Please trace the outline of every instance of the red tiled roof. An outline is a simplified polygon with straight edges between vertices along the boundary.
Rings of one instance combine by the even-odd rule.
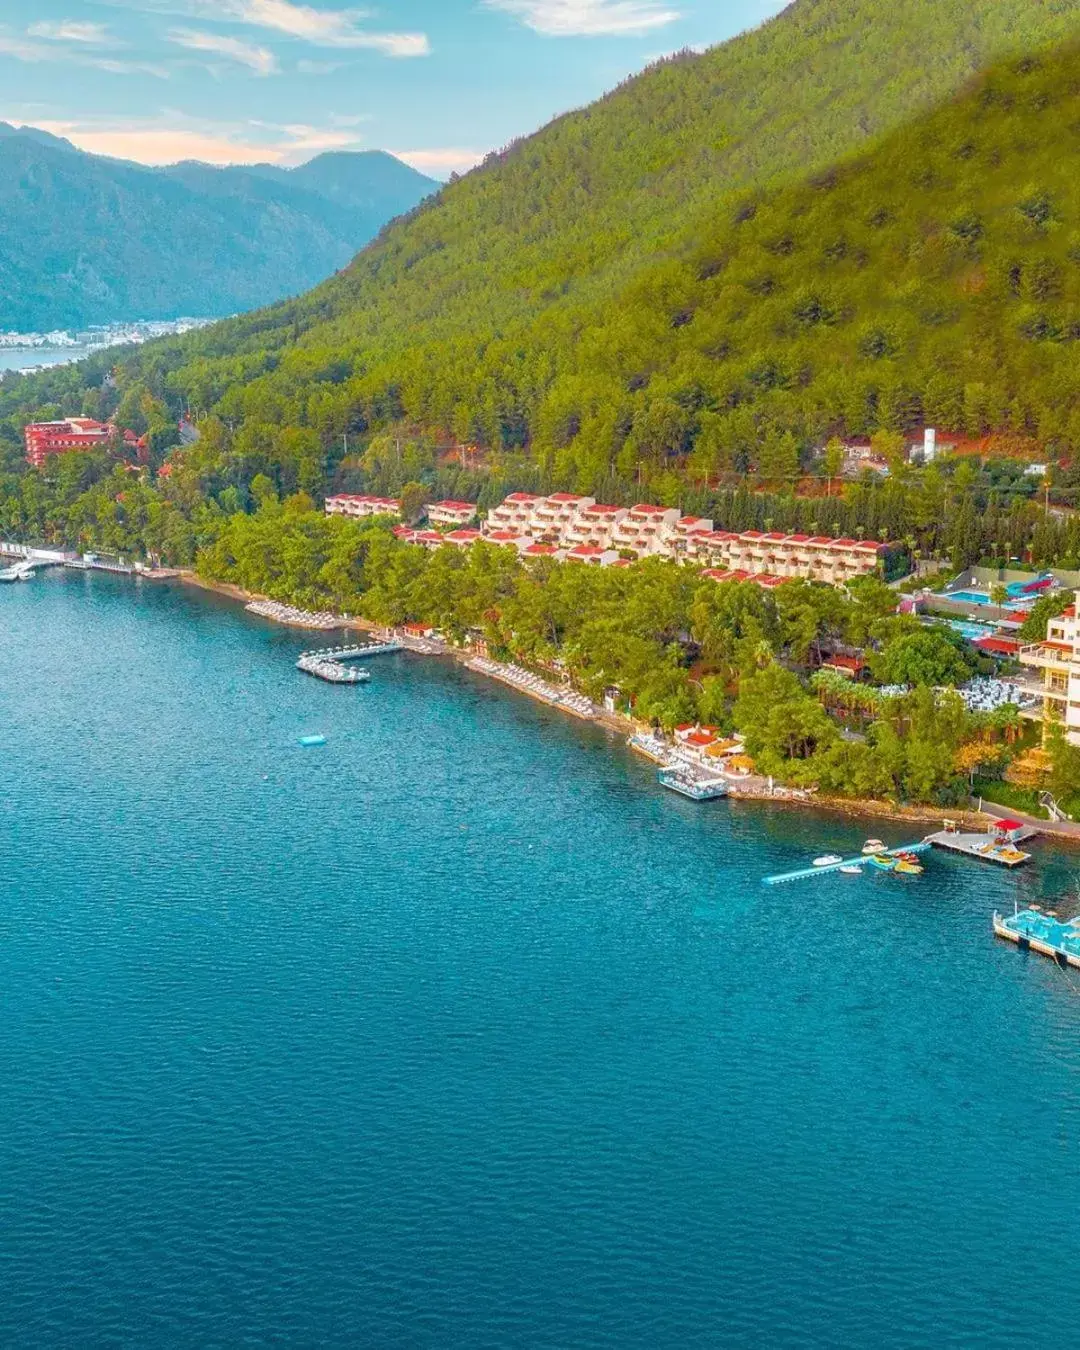
[[[825,659],[821,664],[856,673],[866,668],[866,662],[860,657],[841,655],[834,655]]]
[[[765,536],[762,532],[756,531],[743,531],[739,537],[744,540],[751,541],[760,541],[764,540]]]
[[[574,494],[562,493],[555,493],[548,496],[547,501],[562,504],[571,504],[585,500],[583,496]]]
[[[612,514],[617,513],[626,509],[615,505],[597,503],[592,506],[584,509],[583,514],[591,514],[595,513],[606,514]]]
[[[703,747],[713,744],[716,738],[713,734],[703,731],[696,731],[689,734],[684,738],[687,744]]]
[[[535,543],[528,546],[524,551],[526,555],[535,556],[548,556],[557,553],[557,547],[553,545]]]
[[[504,501],[516,504],[530,504],[542,499],[535,494],[523,493],[519,492],[510,494]]]
[[[468,501],[447,500],[431,503],[429,509],[434,508],[438,508],[452,510],[475,510],[475,504]]]
[[[658,514],[664,514],[669,508],[667,508],[653,504],[637,504],[630,509],[635,513]]]
[[[1020,650],[1022,644],[1018,640],[993,636],[975,639],[972,645],[985,652],[1005,656],[1013,656]]]
[[[794,534],[786,537],[786,542],[798,544],[809,542],[810,537],[804,534]]]

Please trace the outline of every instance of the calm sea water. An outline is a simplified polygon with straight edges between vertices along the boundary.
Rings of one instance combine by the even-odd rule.
[[[91,353],[92,349],[81,346],[63,348],[0,348],[0,372],[13,371],[66,364],[81,360]]]
[[[618,742],[447,665],[404,656],[378,660],[367,688],[334,688],[298,675],[291,662],[305,641],[194,591],[54,573],[0,593],[0,1343],[15,1346],[197,1346],[558,1347],[1058,1345],[1071,1342],[1080,1241],[1080,980],[991,939],[991,910],[1070,887],[1080,860],[1048,849],[1018,878],[935,854],[924,879],[832,877],[770,892],[761,875],[861,844],[865,826],[746,805],[695,806],[664,792]],[[325,732],[324,750],[300,750],[298,735]]]

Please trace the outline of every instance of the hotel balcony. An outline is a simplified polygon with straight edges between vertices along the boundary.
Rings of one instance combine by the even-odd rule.
[[[1021,664],[1037,668],[1057,670],[1067,673],[1071,663],[1080,661],[1071,645],[1063,643],[1059,644],[1046,642],[1033,644],[1022,647],[1018,658]]]

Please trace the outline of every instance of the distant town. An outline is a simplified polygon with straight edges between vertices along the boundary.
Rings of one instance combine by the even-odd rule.
[[[43,333],[10,331],[0,332],[0,349],[39,349],[43,351],[60,351],[77,348],[89,351],[122,345],[142,343],[153,338],[180,334],[209,325],[214,319],[184,317],[173,320],[142,320],[89,327],[82,330],[58,329]]]

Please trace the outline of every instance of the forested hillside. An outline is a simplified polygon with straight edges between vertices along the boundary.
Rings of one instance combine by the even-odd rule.
[[[1032,98],[1068,101],[1066,56],[1023,75],[1005,67],[992,79],[1016,86],[1016,103],[989,106],[1001,160],[981,122],[983,94],[973,94],[879,149],[880,134],[955,91],[990,57],[1080,31],[1080,0],[873,4],[868,0],[801,0],[771,24],[701,56],[687,56],[651,70],[592,107],[561,119],[449,188],[365,250],[347,272],[295,302],[141,353],[128,370],[175,394],[235,421],[313,427],[328,449],[342,436],[402,418],[500,449],[529,448],[563,480],[589,487],[613,467],[623,477],[643,460],[697,450],[700,463],[741,458],[776,427],[803,439],[824,419],[856,430],[919,415],[921,362],[938,358],[911,337],[930,325],[945,346],[996,290],[957,282],[956,265],[977,268],[988,242],[950,232],[974,192],[987,211],[981,177],[1036,174],[1023,140],[1033,134],[1048,162],[1066,154],[1071,142],[1062,117],[1029,105]],[[997,421],[1014,400],[1011,357],[1009,388],[996,378],[974,400],[979,421]],[[1039,374],[1053,355],[1047,342],[1002,337],[1027,373]],[[986,360],[951,352],[959,388],[980,383]],[[924,307],[907,306],[890,282],[899,252]],[[792,295],[796,276],[830,289],[821,306]],[[907,169],[894,169],[911,152],[934,160],[936,181]],[[925,214],[927,248],[911,251],[911,224],[920,204]],[[826,168],[870,141],[869,160],[826,174]],[[824,176],[819,187],[772,188],[808,170]],[[815,214],[788,244],[786,221],[798,210]],[[1033,241],[1061,232],[1034,221]],[[925,291],[940,286],[939,301],[926,310]],[[943,400],[951,421],[955,390]]]
[[[186,314],[212,317],[254,307],[306,289],[339,268],[392,217],[414,206],[437,185],[391,156],[377,152],[328,154],[292,171],[266,166],[219,168],[193,162],[158,169],[82,153],[66,141],[37,131],[0,125],[0,328],[39,330],[141,318],[171,318]]]

